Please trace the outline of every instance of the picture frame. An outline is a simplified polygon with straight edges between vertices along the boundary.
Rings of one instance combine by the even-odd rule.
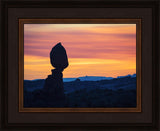
[[[141,112],[141,19],[19,19],[19,112]],[[136,108],[91,108],[46,108],[24,108],[23,104],[24,100],[23,92],[23,88],[24,82],[23,84],[24,76],[24,58],[22,57],[24,54],[24,24],[136,24],[136,64],[137,84],[137,104]]]
[[[44,1],[23,1],[19,2],[13,1],[1,1],[1,8],[2,11],[1,16],[2,19],[1,24],[2,29],[1,34],[2,41],[1,42],[2,51],[1,56],[1,62],[2,64],[0,68],[2,72],[1,75],[1,111],[1,129],[45,129],[43,130],[51,129],[71,130],[82,129],[105,129],[116,130],[120,129],[135,130],[159,130],[159,66],[159,37],[158,39],[159,31],[159,16],[158,18],[159,10],[159,1],[137,1],[131,2],[126,0],[126,1],[113,2],[109,1],[93,1],[95,2],[87,1],[67,1],[62,3],[55,1],[46,2]],[[20,67],[18,63],[19,61],[18,55],[19,49],[18,43],[19,39],[18,34],[19,36],[18,27],[19,19],[58,19],[63,17],[63,19],[76,19],[80,18],[87,19],[104,19],[108,18],[113,19],[141,19],[142,29],[142,50],[141,54],[142,58],[141,60],[142,64],[142,102],[142,112],[103,112],[99,113],[95,112],[32,112],[19,112],[18,101],[19,96],[18,83],[20,82],[18,74]],[[106,12],[110,12],[111,14],[106,14]]]

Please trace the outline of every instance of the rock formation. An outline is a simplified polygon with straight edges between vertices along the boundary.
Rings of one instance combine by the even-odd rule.
[[[34,103],[38,104],[33,106],[38,107],[64,107],[65,105],[65,97],[63,83],[63,75],[62,73],[64,69],[68,66],[68,60],[65,48],[60,44],[62,43],[59,43],[53,47],[50,53],[50,59],[51,65],[56,69],[52,69],[52,74],[48,76],[45,80],[44,86],[43,89],[35,91],[33,93],[34,98],[33,99],[33,103]],[[37,102],[34,102],[35,101]]]
[[[65,48],[60,44],[62,43],[59,43],[53,47],[50,53],[50,61],[52,65],[55,69],[52,69],[52,74],[47,76],[49,77],[47,78],[46,78],[43,90],[44,92],[47,96],[46,100],[49,105],[51,105],[55,107],[63,107],[65,103],[65,97],[63,83],[63,75],[62,73],[64,69],[68,66],[68,60]]]

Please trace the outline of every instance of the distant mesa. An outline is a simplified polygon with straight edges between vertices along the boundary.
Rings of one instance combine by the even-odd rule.
[[[130,75],[132,74],[129,74],[125,76],[120,76],[116,77],[119,78],[130,77],[132,78],[136,77],[136,74]]]
[[[79,82],[81,80],[78,78],[74,81]]]
[[[66,82],[76,81],[78,79],[81,81],[94,81],[107,80],[111,80],[117,78],[122,78],[129,77],[133,78],[136,77],[136,74],[132,74],[134,75],[128,75],[122,76],[112,77],[98,76],[85,76],[74,78],[63,78],[63,81]]]

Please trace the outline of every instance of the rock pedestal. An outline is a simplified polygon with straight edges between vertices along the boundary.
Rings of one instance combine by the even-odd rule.
[[[47,97],[46,100],[46,101],[48,104],[48,105],[56,107],[63,107],[65,103],[65,97],[63,83],[63,76],[62,72],[56,69],[53,69],[52,71],[52,75],[48,75],[48,78],[46,78],[44,86],[43,91]]]

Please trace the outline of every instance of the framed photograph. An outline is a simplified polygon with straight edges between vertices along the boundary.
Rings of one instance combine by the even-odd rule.
[[[47,111],[52,112],[141,112],[141,19],[19,19],[19,97],[19,111],[32,112],[36,112],[38,111],[43,112]],[[46,78],[48,72],[48,77]]]
[[[23,1],[16,1],[2,1],[0,5],[1,9],[1,55],[0,59],[1,63],[0,67],[1,71],[0,105],[1,113],[0,128],[6,130],[12,129],[17,130],[77,130],[134,130],[152,130],[157,131],[160,129],[159,124],[159,30],[159,8],[160,2],[155,0],[151,1],[136,0],[132,1],[127,0],[116,2],[110,1],[56,1],[52,0],[47,2],[42,0]]]

